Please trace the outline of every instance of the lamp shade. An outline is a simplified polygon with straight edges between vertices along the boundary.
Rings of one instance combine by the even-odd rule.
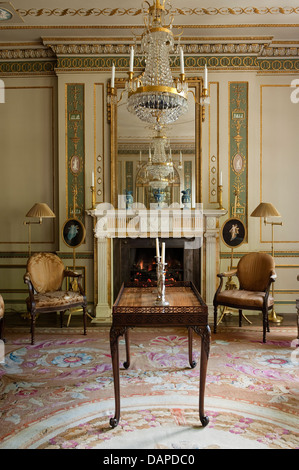
[[[251,216],[256,217],[265,217],[263,218],[274,216],[280,216],[280,214],[274,206],[270,203],[263,203],[263,202],[259,204],[251,214]]]
[[[55,217],[55,215],[46,203],[36,203],[28,212],[26,215],[26,217],[46,218],[51,218]]]

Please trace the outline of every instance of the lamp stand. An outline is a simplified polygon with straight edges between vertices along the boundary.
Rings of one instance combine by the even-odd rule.
[[[28,225],[28,257],[32,256],[31,255],[31,226],[32,224],[36,224],[40,225],[42,222],[42,218],[40,218],[38,222],[26,221],[24,221],[24,225]]]
[[[272,256],[274,259],[274,225],[282,225],[282,222],[268,222],[265,218],[264,223],[267,224],[271,225],[271,246]],[[268,317],[269,321],[273,322],[274,323],[281,323],[283,319],[283,317],[276,314],[274,307],[273,305],[273,308],[271,312]],[[272,296],[274,300],[274,283],[272,283]]]

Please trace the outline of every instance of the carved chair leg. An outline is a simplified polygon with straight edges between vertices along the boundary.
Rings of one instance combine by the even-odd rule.
[[[270,332],[269,320],[268,311],[267,309],[266,319],[267,327],[267,332]]]
[[[35,313],[31,313],[31,345],[34,345],[35,339],[35,329],[36,315]]]
[[[242,311],[243,310],[239,309],[239,327],[242,327]]]
[[[88,334],[86,332],[86,315],[87,317],[86,312],[86,308],[87,307],[83,306],[83,323],[84,335]]]
[[[267,308],[262,312],[263,314],[263,343],[266,343],[266,333],[268,325],[268,312]]]
[[[62,329],[63,325],[63,320],[65,311],[60,311],[60,326]]]
[[[214,304],[214,331],[215,335],[217,331],[217,311],[218,309],[217,304]]]

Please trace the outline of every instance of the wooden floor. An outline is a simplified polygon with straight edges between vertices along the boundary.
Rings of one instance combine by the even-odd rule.
[[[26,313],[6,312],[5,315],[5,328],[20,327],[26,327],[30,328],[30,319],[26,317]],[[51,313],[43,313],[45,314],[40,314],[36,322],[36,327],[56,327],[60,328],[60,318],[59,314]],[[283,317],[283,321],[279,323],[270,322],[270,328],[282,325],[287,326],[297,326],[297,315],[295,314],[291,314],[279,315]],[[237,312],[233,314],[227,314],[219,325],[237,326],[239,321]],[[80,313],[72,314],[69,326],[74,327],[79,327],[83,325],[82,314]],[[253,315],[249,314],[245,316],[251,321],[253,325],[262,325],[262,318],[261,314]],[[87,327],[97,328],[102,326],[98,323],[92,323],[90,318],[87,316]],[[67,326],[68,316],[68,311],[64,317],[64,326]],[[244,327],[247,323],[245,319],[242,320]],[[210,325],[212,325],[212,320],[210,320]]]

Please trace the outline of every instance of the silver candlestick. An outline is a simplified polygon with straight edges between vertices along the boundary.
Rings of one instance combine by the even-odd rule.
[[[154,304],[157,306],[168,306],[169,302],[165,299],[165,275],[166,271],[165,268],[167,264],[168,263],[162,263],[161,261],[161,257],[156,256],[157,262],[157,297]]]

